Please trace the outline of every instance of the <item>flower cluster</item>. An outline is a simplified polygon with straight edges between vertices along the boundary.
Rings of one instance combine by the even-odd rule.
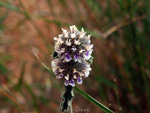
[[[76,79],[78,84],[82,84],[82,77],[88,77],[91,70],[90,65],[92,61],[93,57],[91,56],[93,49],[93,44],[91,44],[90,37],[92,35],[86,35],[86,33],[82,27],[82,30],[80,31],[79,32],[75,25],[71,25],[73,26],[70,26],[70,31],[63,29],[62,28],[63,34],[58,35],[58,39],[57,37],[54,37],[55,42],[55,46],[54,48],[55,50],[53,54],[52,69],[56,76],[56,78],[64,78],[65,80],[65,86],[66,86],[70,85],[74,87],[75,85],[75,81]]]

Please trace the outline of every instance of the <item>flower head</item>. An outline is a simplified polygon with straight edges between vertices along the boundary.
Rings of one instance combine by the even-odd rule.
[[[78,84],[82,84],[82,78],[84,77],[88,77],[91,70],[90,65],[93,58],[91,55],[93,50],[93,44],[91,44],[90,37],[92,35],[86,35],[86,33],[82,27],[82,30],[80,31],[79,32],[75,25],[71,26],[70,27],[70,31],[64,30],[66,29],[62,29],[63,33],[54,38],[55,42],[55,51],[53,54],[52,69],[56,76],[56,78],[61,78],[65,79],[65,86],[72,85],[70,86],[75,86],[75,82],[76,80]]]

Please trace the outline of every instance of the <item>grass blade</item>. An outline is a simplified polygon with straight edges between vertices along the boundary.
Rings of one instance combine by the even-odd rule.
[[[0,8],[1,6],[9,9],[17,12],[21,12],[19,9],[11,5],[0,1]]]
[[[18,82],[19,83],[17,83],[15,88],[17,89],[15,90],[21,90],[22,86],[24,81],[23,81],[25,73],[26,63],[26,61],[24,61],[21,68],[20,76]]]
[[[102,110],[107,113],[115,113],[112,111],[101,103],[99,102],[95,99],[83,91],[76,87],[73,88],[77,91],[84,97],[88,100],[96,105]]]
[[[1,63],[0,64],[0,74],[7,74],[9,72],[7,68]]]
[[[0,94],[4,95],[5,96],[13,102],[19,107],[21,111],[27,112],[28,111],[24,108],[25,107],[21,105],[11,96],[2,89],[0,87]]]

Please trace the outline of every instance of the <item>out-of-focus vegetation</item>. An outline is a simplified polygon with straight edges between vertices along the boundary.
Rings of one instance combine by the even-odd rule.
[[[48,72],[35,57],[34,53],[38,54],[41,59],[47,66],[51,67],[51,55],[53,51],[53,47],[54,43],[53,38],[62,32],[61,27],[68,29],[69,25],[76,25],[80,30],[83,26],[88,34],[92,34],[92,41],[94,44],[94,61],[92,65],[92,71],[89,77],[84,80],[83,84],[78,87],[117,113],[146,113],[150,112],[150,32],[150,5],[149,0],[0,0],[0,113],[19,113],[24,111],[28,112],[55,113],[59,112],[60,93],[63,86],[63,81],[57,80],[53,74]],[[75,113],[83,109],[88,113],[100,113],[102,112],[98,107],[91,103],[75,91],[75,97],[73,101],[73,109]]]

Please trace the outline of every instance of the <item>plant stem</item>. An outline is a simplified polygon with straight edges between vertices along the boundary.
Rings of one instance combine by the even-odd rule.
[[[73,113],[72,104],[72,100],[71,102],[70,109],[71,113]]]

